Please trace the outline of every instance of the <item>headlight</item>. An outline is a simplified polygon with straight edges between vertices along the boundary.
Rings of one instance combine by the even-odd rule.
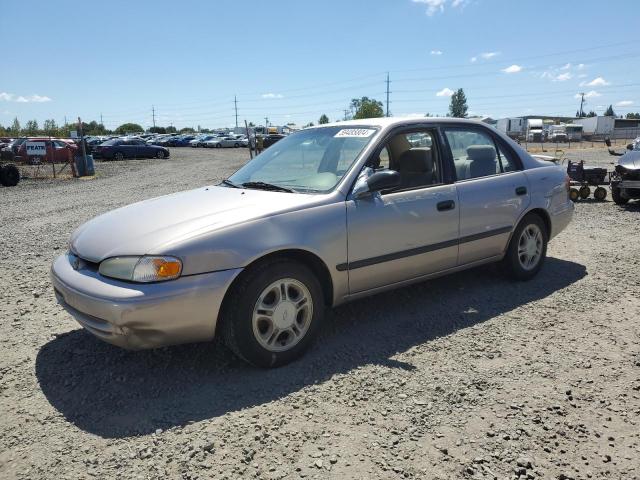
[[[180,260],[174,257],[166,256],[128,256],[124,257],[115,257],[107,259],[101,262],[99,268],[99,273],[104,276],[118,279],[144,283],[171,280],[179,277],[182,269],[182,264]]]

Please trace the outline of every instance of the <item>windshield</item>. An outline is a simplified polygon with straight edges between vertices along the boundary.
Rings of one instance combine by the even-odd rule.
[[[231,176],[229,180],[238,186],[248,182],[263,182],[307,193],[318,193],[331,191],[350,168],[355,160],[372,138],[376,131],[375,127],[355,127],[345,128],[337,126],[310,129],[297,132],[282,139],[268,148],[262,153]]]

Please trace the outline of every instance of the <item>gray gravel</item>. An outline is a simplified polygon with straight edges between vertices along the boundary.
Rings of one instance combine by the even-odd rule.
[[[170,160],[145,160],[97,164],[98,177],[92,180],[26,181],[12,189],[0,189],[3,258],[0,271],[0,477],[26,479],[145,478],[527,478],[640,478],[640,395],[639,204],[633,203],[622,209],[612,203],[580,202],[572,225],[550,244],[549,257],[540,275],[529,283],[510,283],[496,267],[486,267],[390,292],[335,309],[327,318],[316,346],[299,362],[273,371],[254,370],[234,358],[221,344],[202,344],[131,353],[102,343],[83,331],[55,302],[47,272],[53,257],[65,250],[68,236],[77,225],[99,213],[142,199],[218,181],[246,161],[247,150],[206,150],[174,149]],[[610,159],[603,150],[579,153],[591,163],[609,164]]]

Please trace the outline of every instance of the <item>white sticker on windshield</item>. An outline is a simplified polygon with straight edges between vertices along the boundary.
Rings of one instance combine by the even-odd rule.
[[[341,137],[358,137],[363,138],[369,137],[376,131],[373,129],[342,129],[334,135],[334,138]]]

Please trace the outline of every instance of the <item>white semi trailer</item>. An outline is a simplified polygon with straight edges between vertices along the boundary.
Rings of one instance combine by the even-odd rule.
[[[526,128],[526,120],[522,118],[518,117],[514,117],[510,118],[505,118],[497,120],[496,129],[506,134],[510,137],[516,139],[524,136]]]
[[[528,142],[542,142],[544,139],[543,119],[527,119],[527,129],[526,138]]]

